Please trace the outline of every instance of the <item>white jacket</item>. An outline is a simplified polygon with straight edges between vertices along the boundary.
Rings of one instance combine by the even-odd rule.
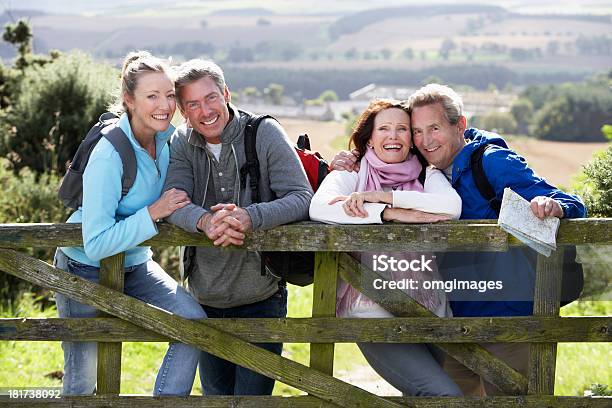
[[[312,220],[328,223],[349,224],[363,224],[382,223],[382,213],[388,204],[380,203],[365,203],[364,207],[368,214],[365,218],[347,216],[342,207],[343,201],[328,205],[330,201],[339,196],[347,196],[356,191],[358,176],[357,172],[332,171],[319,187],[311,202],[309,213]],[[430,166],[426,171],[426,176],[423,192],[411,191],[393,191],[393,207],[419,210],[430,213],[445,214],[457,220],[461,213],[461,200],[442,172]],[[339,279],[337,294],[337,315],[343,317],[393,317],[390,313],[343,281]],[[445,293],[443,290],[405,289],[406,293],[440,317],[452,316]],[[397,271],[390,273],[389,280],[414,279],[422,284],[423,280],[441,280],[436,268],[431,272]],[[359,253],[361,263],[370,266],[374,256],[386,255],[399,259],[411,260],[422,256],[422,253],[406,252],[402,253]],[[432,254],[424,254],[430,258]]]

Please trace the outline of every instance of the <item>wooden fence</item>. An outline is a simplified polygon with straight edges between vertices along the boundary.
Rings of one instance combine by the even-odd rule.
[[[534,316],[495,318],[439,318],[400,291],[391,291],[380,305],[398,317],[387,319],[335,319],[336,285],[338,275],[367,295],[371,289],[361,283],[380,277],[377,272],[360,266],[346,251],[503,251],[520,243],[503,231],[491,220],[446,222],[437,224],[395,224],[355,226],[327,225],[309,222],[283,226],[250,234],[243,247],[252,250],[317,251],[312,313],[312,318],[260,319],[210,319],[191,321],[170,314],[123,294],[123,253],[103,260],[99,285],[57,269],[16,250],[33,247],[79,246],[82,242],[80,224],[0,224],[0,270],[95,307],[105,313],[102,317],[87,319],[0,319],[0,340],[37,341],[41,340],[98,341],[98,395],[45,400],[0,398],[0,406],[107,407],[274,407],[475,407],[554,406],[609,407],[610,399],[582,397],[554,397],[554,385],[557,342],[611,342],[612,316],[559,318],[560,288],[560,263],[564,245],[595,244],[611,245],[612,219],[562,220],[557,241],[560,249],[549,258],[538,257],[534,310]],[[167,341],[171,340],[186,343],[290,385],[310,395],[294,397],[155,397],[119,395],[122,341]],[[433,343],[509,395],[502,397],[380,397],[333,377],[334,342]],[[478,344],[488,342],[531,342],[528,379],[495,357]],[[311,343],[310,368],[254,346],[252,342],[286,342]],[[161,225],[159,235],[144,244],[160,246],[190,245],[211,246],[211,242],[202,235],[188,233],[168,225]]]

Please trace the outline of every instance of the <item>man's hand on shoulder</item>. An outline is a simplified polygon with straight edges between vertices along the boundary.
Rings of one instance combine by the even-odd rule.
[[[331,170],[357,171],[359,171],[358,152],[359,151],[355,150],[349,151],[342,151],[336,154],[333,159],[330,165]]]
[[[552,216],[559,218],[564,218],[564,211],[560,204],[555,200],[549,197],[543,196],[537,196],[532,199],[530,203],[531,210],[535,216],[541,219]]]

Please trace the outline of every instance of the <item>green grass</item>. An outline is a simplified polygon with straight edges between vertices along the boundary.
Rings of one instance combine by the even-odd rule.
[[[63,357],[60,342],[26,342],[4,341],[0,343],[0,386],[25,387],[53,387],[62,386],[58,379],[48,378],[48,374],[63,369]],[[593,383],[612,384],[612,363],[610,357],[610,343],[561,343],[558,348],[557,369],[555,390],[557,395],[582,395]],[[167,343],[124,343],[122,361],[122,380],[121,393],[150,395],[157,371],[167,347]],[[335,375],[367,364],[355,344],[336,344]],[[312,287],[303,288],[290,286],[288,317],[311,317]],[[612,315],[612,302],[576,302],[563,308],[561,312],[562,316]],[[40,310],[31,296],[25,296],[14,311],[0,310],[0,318],[19,317],[56,317],[55,309]],[[283,355],[307,366],[309,359],[309,348],[307,344],[285,344]],[[298,395],[299,391],[277,381],[274,391],[274,395]],[[197,376],[192,393],[196,395],[202,395],[199,380]]]
[[[585,389],[590,388],[591,384],[596,383],[612,385],[612,361],[611,356],[612,347],[611,343],[559,343],[558,348],[556,369],[555,390],[555,395],[583,395]],[[585,301],[583,302],[574,302],[561,309],[561,316],[612,316],[612,301]]]

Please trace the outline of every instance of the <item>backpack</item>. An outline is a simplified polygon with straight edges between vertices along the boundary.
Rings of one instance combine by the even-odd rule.
[[[110,142],[119,154],[123,164],[122,186],[121,197],[126,195],[134,183],[137,171],[135,152],[127,136],[117,125],[119,117],[113,113],[107,112],[100,116],[99,120],[89,131],[79,146],[63,179],[59,188],[58,195],[60,199],[66,206],[76,210],[82,205],[83,183],[83,174],[89,160],[91,153],[101,138],[104,137]]]
[[[268,272],[286,282],[300,286],[306,286],[312,283],[314,279],[314,266],[315,252],[260,251],[262,261],[261,266],[261,272],[263,276]],[[249,116],[245,131],[244,139],[245,147],[246,163],[240,170],[241,187],[246,183],[246,176],[249,175],[249,184],[253,204],[261,201],[258,184],[260,176],[256,147],[257,130],[261,121],[267,118],[276,119],[268,115],[255,116],[247,112],[240,111]],[[319,153],[310,151],[310,142],[307,134],[301,134],[295,148],[314,192],[329,172],[328,164]]]
[[[582,292],[584,284],[584,275],[582,265],[576,261],[576,246],[566,246],[564,253],[562,271],[561,306],[568,304],[579,298]],[[471,155],[470,160],[472,171],[472,175],[477,188],[482,197],[488,201],[490,207],[499,215],[501,207],[501,200],[497,197],[493,188],[487,178],[483,165],[483,156],[486,150],[494,146],[490,144],[485,144],[478,147]],[[534,271],[537,264],[537,253],[529,248],[525,247],[521,249],[530,264],[534,266]]]

